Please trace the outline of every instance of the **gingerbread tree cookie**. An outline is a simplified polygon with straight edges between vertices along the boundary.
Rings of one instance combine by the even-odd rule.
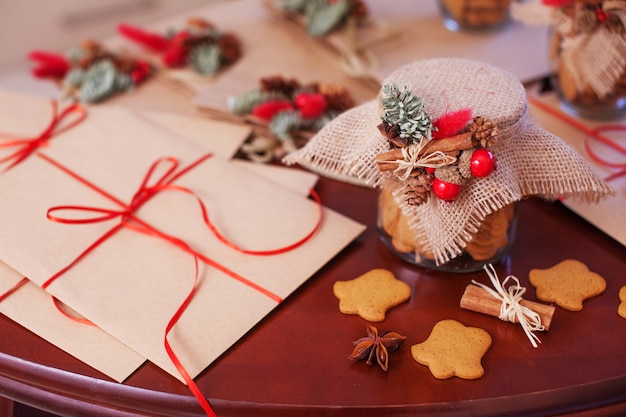
[[[619,297],[620,303],[618,309],[618,313],[621,317],[626,319],[626,286],[622,286],[624,287],[621,287],[619,293]]]
[[[338,281],[334,284],[333,291],[336,297],[340,299],[339,310],[345,314],[357,314],[367,321],[374,322],[379,322],[384,320],[386,311],[406,301],[410,298],[410,287],[405,283],[397,279],[390,271],[383,269],[374,269],[352,280],[346,281]]]
[[[583,301],[603,293],[606,288],[606,282],[602,276],[589,270],[585,264],[576,260],[569,259],[561,262],[548,269],[532,269],[529,274],[529,281],[537,290],[536,297],[543,301],[550,302],[554,302],[559,306],[567,310],[574,311],[581,311],[583,308]]]
[[[434,377],[440,379],[445,379],[455,376],[465,379],[478,379],[484,374],[484,369],[481,364],[481,360],[491,344],[491,336],[483,329],[466,326],[457,321],[448,319],[437,322],[426,341],[412,346],[411,351],[413,358],[419,363],[427,366]]]

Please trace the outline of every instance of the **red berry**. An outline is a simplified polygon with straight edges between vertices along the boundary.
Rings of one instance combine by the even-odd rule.
[[[295,98],[294,102],[296,106],[300,111],[301,116],[305,118],[316,118],[322,115],[325,110],[327,106],[327,102],[323,94],[315,93],[299,93]]]
[[[432,167],[427,167],[426,166],[425,171],[431,174],[433,174],[434,173],[436,169]]]
[[[470,170],[472,175],[479,178],[483,178],[489,176],[495,168],[496,163],[495,158],[492,152],[486,149],[478,149],[473,152],[471,159],[470,166]]]
[[[275,114],[281,111],[286,110],[292,110],[293,107],[290,101],[284,100],[270,100],[261,103],[254,107],[252,111],[252,115],[268,121],[272,119]]]
[[[432,190],[435,195],[440,199],[448,202],[453,201],[458,197],[462,189],[461,185],[450,183],[442,180],[438,178],[434,178],[432,185]]]

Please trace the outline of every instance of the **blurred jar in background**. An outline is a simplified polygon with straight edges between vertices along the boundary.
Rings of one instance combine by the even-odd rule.
[[[570,113],[585,118],[599,120],[609,120],[618,119],[626,115],[626,1],[589,1],[575,0],[566,5],[555,8],[553,12],[556,23],[551,34],[551,58],[553,65],[552,85],[558,94],[563,108]]]
[[[440,9],[443,17],[444,26],[452,31],[490,31],[502,29],[510,22],[510,10],[511,0],[439,0]]]

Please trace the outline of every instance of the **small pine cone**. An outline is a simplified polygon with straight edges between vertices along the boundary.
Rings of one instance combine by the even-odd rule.
[[[419,205],[427,201],[430,194],[432,183],[435,176],[423,169],[415,171],[406,181],[406,184],[409,189],[405,194],[407,203],[410,205]]]
[[[323,94],[327,103],[327,111],[334,111],[340,113],[355,106],[356,103],[346,87],[326,84],[319,84],[319,93]]]
[[[491,147],[493,143],[496,139],[497,133],[497,127],[489,120],[483,117],[479,116],[475,117],[471,126],[470,127],[470,131],[472,134],[472,140],[474,145],[482,147],[487,148]]]
[[[454,184],[458,185],[462,185],[464,181],[462,176],[459,171],[458,167],[455,165],[448,165],[443,167],[435,169],[435,177],[443,181]]]
[[[408,143],[408,138],[404,138],[400,137],[400,129],[398,125],[392,125],[383,120],[377,127],[382,135],[386,137],[391,143],[397,147],[405,147]]]
[[[368,8],[362,0],[353,0],[351,5],[350,12],[350,16],[352,16],[358,19],[364,18],[368,16],[369,12]]]
[[[594,9],[581,8],[576,14],[575,27],[579,30],[584,33],[588,33],[594,30],[597,26],[599,22],[597,15]]]
[[[224,34],[218,41],[218,45],[221,51],[224,63],[229,64],[234,62],[238,60],[241,55],[241,44],[240,40],[236,35],[232,34]]]
[[[474,149],[462,151],[460,155],[457,160],[457,164],[458,170],[460,174],[463,178],[467,179],[472,177],[470,165],[471,165],[471,160]]]
[[[300,88],[300,84],[297,80],[293,79],[286,79],[278,75],[279,76],[274,76],[262,78],[260,82],[262,90],[268,92],[273,91],[282,93],[287,96],[291,97],[295,91]]]

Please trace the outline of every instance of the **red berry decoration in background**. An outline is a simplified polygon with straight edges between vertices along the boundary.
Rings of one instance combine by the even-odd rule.
[[[252,115],[268,121],[270,121],[276,113],[286,110],[292,110],[293,107],[290,101],[284,100],[270,100],[261,103],[254,107],[252,111]]]
[[[492,152],[486,149],[478,149],[473,152],[471,159],[470,166],[470,170],[471,174],[475,177],[481,178],[488,177],[495,168],[496,163],[495,158]]]
[[[438,178],[434,178],[432,185],[432,191],[438,198],[447,202],[454,201],[459,195],[462,189],[461,185],[456,184],[444,181]]]
[[[327,103],[326,99],[323,94],[317,93],[299,93],[295,98],[294,102],[296,106],[300,111],[301,116],[305,118],[316,118],[322,115],[327,107]]]

